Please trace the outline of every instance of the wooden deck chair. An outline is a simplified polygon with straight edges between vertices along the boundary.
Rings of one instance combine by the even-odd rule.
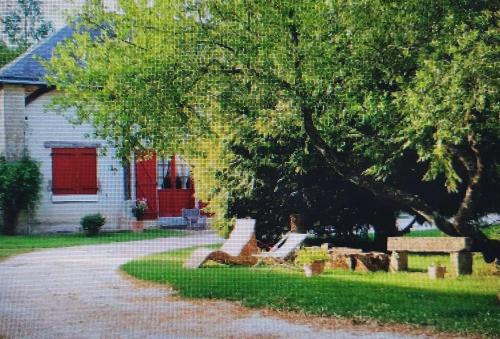
[[[258,264],[266,260],[278,262],[283,262],[292,256],[297,248],[299,247],[306,238],[308,234],[303,234],[299,233],[289,232],[284,236],[267,252],[252,255],[258,259],[257,265]]]
[[[259,251],[258,250],[255,234],[255,219],[237,219],[234,228],[231,233],[230,236],[219,250],[214,251],[207,248],[201,248],[194,251],[189,259],[184,264],[184,268],[200,268],[207,260],[211,260],[227,264],[253,265],[257,262],[257,258],[251,256]]]

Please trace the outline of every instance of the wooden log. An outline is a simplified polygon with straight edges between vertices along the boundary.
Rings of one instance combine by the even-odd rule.
[[[371,252],[367,253],[355,252],[346,253],[348,252],[340,252],[332,251],[330,254],[329,267],[336,269],[347,269],[365,272],[370,271],[374,271],[383,270],[387,271],[389,266],[389,257],[386,253]]]
[[[350,254],[360,253],[364,252],[360,249],[345,247],[336,247],[332,249],[332,253],[345,254]]]
[[[355,263],[353,258],[349,255],[331,253],[330,255],[330,259],[328,262],[328,267],[332,268],[333,269],[338,269],[353,270],[355,267]]]
[[[355,271],[367,272],[371,272],[383,270],[384,271],[388,271],[389,267],[389,256],[384,253],[375,253],[365,253],[353,254],[352,256],[355,260]]]

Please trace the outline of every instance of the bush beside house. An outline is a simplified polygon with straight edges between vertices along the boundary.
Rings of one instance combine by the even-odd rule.
[[[102,226],[105,224],[106,220],[102,215],[98,213],[99,214],[93,214],[84,216],[81,220],[80,222],[83,232],[88,236],[94,236],[98,234]]]
[[[41,176],[38,164],[26,155],[16,160],[7,160],[3,157],[0,157],[0,208],[2,216],[2,233],[8,235],[12,235],[16,233],[16,229],[19,217],[22,211],[32,212],[35,208],[39,199],[41,184]]]

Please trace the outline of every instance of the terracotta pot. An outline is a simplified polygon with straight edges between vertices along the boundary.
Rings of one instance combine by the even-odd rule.
[[[144,221],[142,220],[137,220],[133,222],[132,229],[135,232],[142,232],[144,229]]]
[[[429,266],[428,269],[428,274],[431,279],[443,279],[446,272],[446,267],[442,266]]]
[[[304,265],[303,267],[306,277],[310,277],[314,275],[318,275],[322,273],[324,271],[325,265],[325,261],[316,261],[309,265]]]

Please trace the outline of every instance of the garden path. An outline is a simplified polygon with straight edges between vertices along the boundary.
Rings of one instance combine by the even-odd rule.
[[[318,327],[303,319],[299,321],[266,311],[248,309],[229,302],[213,301],[188,301],[175,297],[175,292],[167,287],[143,283],[126,277],[118,270],[119,266],[135,258],[153,253],[183,248],[203,244],[213,244],[222,240],[210,232],[198,232],[186,237],[170,238],[43,250],[20,255],[0,263],[0,338],[111,338],[333,338],[390,338],[411,337],[408,333],[401,335],[390,332],[376,331],[358,326],[354,328]]]

